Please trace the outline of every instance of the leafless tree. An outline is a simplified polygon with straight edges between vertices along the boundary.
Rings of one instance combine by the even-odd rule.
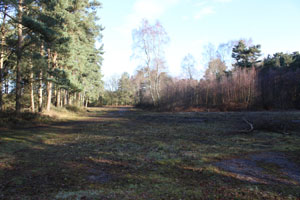
[[[227,68],[225,63],[218,58],[211,60],[208,65],[208,67],[205,72],[205,78],[208,79],[212,80],[225,74],[225,72]]]
[[[113,75],[106,81],[106,85],[105,86],[107,89],[108,94],[110,101],[110,105],[116,104],[115,105],[119,104],[118,103],[118,100],[116,99],[117,97],[117,92],[119,79],[119,75],[115,74]]]
[[[190,54],[187,54],[183,59],[181,65],[182,71],[184,75],[184,78],[190,78],[188,79],[193,80],[194,76],[197,72],[195,68],[196,62],[195,58]]]
[[[161,88],[160,89],[161,81],[161,75],[165,70],[166,66],[164,56],[164,46],[169,42],[169,38],[164,28],[158,21],[153,25],[150,24],[148,20],[144,19],[141,23],[140,27],[134,30],[132,34],[133,36],[133,45],[134,57],[141,61],[141,65],[147,79],[147,85],[150,92],[152,101],[155,106],[159,104],[161,96],[160,92]]]

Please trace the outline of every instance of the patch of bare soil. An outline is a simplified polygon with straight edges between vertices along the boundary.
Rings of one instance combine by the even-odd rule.
[[[206,121],[206,119],[201,118],[197,117],[187,116],[178,116],[162,115],[158,116],[145,115],[141,116],[140,116],[135,120],[147,122],[165,123],[201,123]]]
[[[299,185],[300,183],[300,166],[289,160],[284,153],[272,152],[264,152],[266,153],[251,154],[243,158],[238,158],[226,160],[214,163],[214,165],[229,173],[236,178],[242,180],[249,181],[254,183],[273,184],[279,184],[277,183]]]
[[[87,178],[89,182],[94,183],[98,183],[102,184],[107,183],[112,179],[112,176],[109,174],[103,171],[95,169],[91,169],[87,171],[91,174],[87,177]]]

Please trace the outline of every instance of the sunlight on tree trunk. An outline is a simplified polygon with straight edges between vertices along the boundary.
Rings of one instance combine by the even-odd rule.
[[[30,94],[31,110],[33,112],[35,112],[35,106],[34,95],[33,80],[34,82],[33,78],[34,79],[33,75],[34,77],[33,71],[33,67],[32,60],[30,60],[30,75],[29,79],[30,83]]]
[[[161,75],[165,71],[164,53],[163,49],[165,45],[169,43],[169,38],[163,26],[157,21],[153,26],[148,21],[144,19],[141,24],[141,26],[133,31],[133,41],[134,39],[133,46],[134,54],[136,58],[141,60],[142,64],[142,69],[145,73],[147,81],[147,87],[149,88],[149,92],[151,96],[152,102],[155,107],[159,105],[161,97],[160,93]]]
[[[18,37],[17,56],[16,75],[16,112],[18,115],[21,111],[21,101],[22,87],[21,83],[22,79],[21,72],[21,62],[22,54],[23,36],[23,28],[22,24],[23,8],[23,0],[19,0],[18,5]]]
[[[6,27],[5,29],[6,22],[7,10],[8,8],[6,4],[4,4],[3,16],[1,28],[1,44],[0,61],[0,112],[2,111],[3,103],[3,96],[2,92],[3,84],[3,73],[4,55],[5,38],[6,36]]]

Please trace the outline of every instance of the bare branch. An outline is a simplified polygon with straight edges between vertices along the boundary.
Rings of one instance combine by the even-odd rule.
[[[253,124],[248,121],[245,117],[243,117],[243,121],[249,125],[250,127],[250,129],[248,130],[244,130],[238,132],[242,133],[249,133],[253,131],[254,129],[254,128]]]

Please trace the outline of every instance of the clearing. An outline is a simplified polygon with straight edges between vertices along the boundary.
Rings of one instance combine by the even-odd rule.
[[[7,130],[0,129],[0,199],[300,199],[300,112],[246,112],[210,113],[158,113],[143,111],[132,108],[90,108],[89,111],[76,119],[44,126],[11,129]],[[249,125],[242,119],[247,119],[254,127],[254,131],[248,133]]]

